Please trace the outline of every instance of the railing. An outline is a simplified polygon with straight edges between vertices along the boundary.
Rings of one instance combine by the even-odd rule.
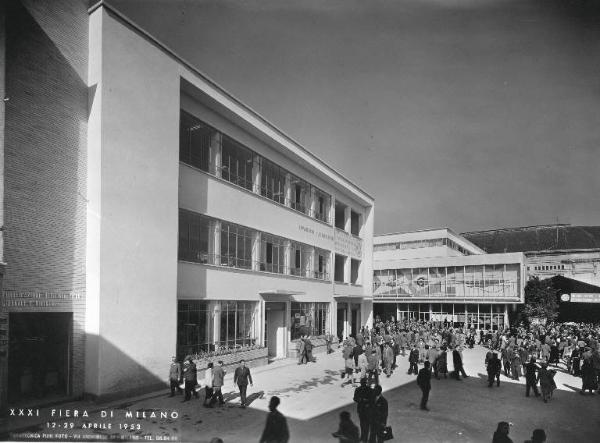
[[[299,277],[328,281],[330,277],[329,273],[325,272],[313,271],[312,269],[304,270],[302,268],[288,267],[282,265],[257,261],[245,258],[240,258],[230,255],[210,254],[200,251],[179,251],[178,258],[180,260],[203,264],[241,269],[252,270],[278,274],[287,275],[291,275]]]

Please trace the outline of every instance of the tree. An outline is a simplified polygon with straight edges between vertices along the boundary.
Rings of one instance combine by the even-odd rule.
[[[537,277],[532,277],[527,283],[525,287],[525,303],[520,307],[519,311],[521,320],[531,323],[533,319],[538,319],[543,322],[548,321],[553,321],[557,318],[559,306],[557,299],[558,289],[554,287],[551,280],[546,280],[542,281]]]

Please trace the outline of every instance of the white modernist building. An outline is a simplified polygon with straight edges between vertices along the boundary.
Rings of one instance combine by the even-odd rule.
[[[508,323],[508,313],[517,303],[523,303],[525,278],[524,257],[523,253],[489,254],[448,228],[374,236],[374,271],[373,291],[374,315],[385,320],[391,318],[431,321],[478,329],[503,329]]]

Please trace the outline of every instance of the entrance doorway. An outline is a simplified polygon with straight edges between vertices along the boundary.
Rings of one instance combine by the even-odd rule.
[[[338,308],[337,313],[337,337],[341,343],[344,339],[344,333],[346,318],[346,308]]]
[[[269,358],[282,358],[286,356],[286,349],[285,344],[287,337],[287,332],[285,324],[285,303],[273,302],[265,302],[265,343],[268,349],[268,354]]]
[[[9,402],[18,402],[24,400],[56,396],[70,395],[70,342],[72,327],[72,313],[10,313],[9,318],[9,347],[8,370],[9,377],[8,392]]]
[[[355,337],[358,331],[359,319],[358,313],[358,309],[352,309],[351,312],[351,334]]]

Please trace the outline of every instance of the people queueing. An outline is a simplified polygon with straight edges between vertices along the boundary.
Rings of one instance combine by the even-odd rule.
[[[359,443],[359,432],[357,426],[352,422],[350,414],[348,411],[342,411],[340,414],[340,421],[339,426],[337,431],[333,433],[333,437],[338,438],[340,443]]]
[[[422,410],[429,411],[427,404],[431,387],[431,374],[430,365],[429,361],[425,361],[424,366],[419,372],[417,378],[417,383],[420,388],[422,392],[422,396],[420,404],[420,409]]]
[[[276,396],[270,398],[269,407],[269,411],[263,432],[259,441],[261,443],[287,443],[289,439],[289,431],[286,418],[277,409],[280,403],[280,399]]]
[[[371,416],[369,443],[383,443],[383,431],[387,424],[388,410],[388,403],[382,394],[382,386],[376,385],[373,391],[374,400],[373,401],[373,408]]]
[[[246,394],[248,385],[253,386],[252,376],[251,375],[250,370],[246,365],[244,360],[241,360],[240,365],[234,372],[234,385],[238,384],[237,385],[239,389],[241,401],[241,407],[244,408],[247,406],[246,400],[247,400]]]
[[[177,360],[175,356],[173,356],[169,371],[170,393],[170,397],[174,397],[176,390],[179,395],[182,391],[179,385],[182,375],[182,371],[180,363]]]
[[[360,430],[360,440],[365,443],[368,441],[371,417],[373,406],[373,390],[368,384],[366,378],[361,378],[359,387],[355,389],[353,400],[357,405],[357,413],[359,418]]]
[[[498,388],[500,385],[500,374],[502,369],[501,367],[501,363],[496,352],[493,352],[491,357],[487,363],[488,387],[492,387],[495,381]]]

